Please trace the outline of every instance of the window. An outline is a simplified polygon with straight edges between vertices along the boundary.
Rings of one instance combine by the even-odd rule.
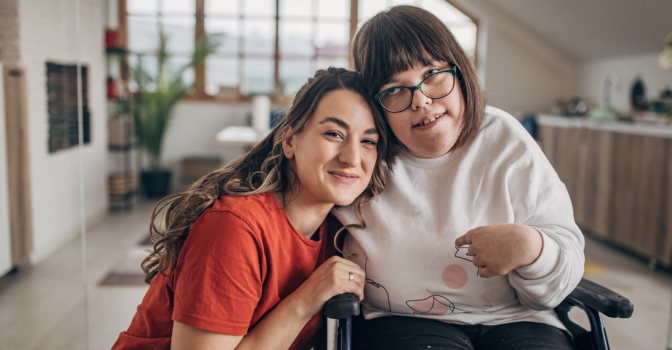
[[[275,0],[258,0],[252,1],[230,0],[205,0],[204,9],[205,33],[221,33],[224,37],[222,45],[218,51],[207,59],[205,74],[206,86],[205,90],[210,96],[218,93],[221,88],[240,88],[240,92],[246,95],[257,93],[270,94],[274,92],[275,86],[274,82],[275,22]]]
[[[477,24],[474,20],[445,0],[413,0],[409,1],[397,0],[358,0],[359,6],[358,17],[358,27],[369,18],[388,7],[392,6],[405,4],[420,7],[432,13],[440,19],[450,30],[467,54],[475,61],[476,52]]]
[[[282,92],[292,93],[298,90],[317,69],[326,68],[330,66],[348,67],[348,54],[350,35],[350,1],[318,0],[285,0],[280,2],[279,41],[280,54],[279,75]]]
[[[295,93],[316,70],[330,66],[348,66],[348,45],[350,37],[350,1],[316,0],[267,0],[244,1],[233,0],[206,0],[204,9],[205,19],[205,32],[210,33],[223,33],[225,40],[217,53],[209,57],[206,63],[206,92],[210,95],[218,94],[221,89],[239,88],[241,93],[245,95],[264,93],[268,94],[285,95]],[[276,39],[278,52],[276,61]]]
[[[349,67],[349,43],[357,26],[376,13],[390,6],[406,3],[424,8],[432,12],[446,23],[468,54],[475,58],[477,25],[474,21],[444,0],[417,0],[409,2],[394,0],[127,0],[127,10],[129,62],[134,65],[140,58],[147,69],[156,69],[156,50],[158,45],[160,27],[167,34],[174,67],[187,62],[193,50],[196,37],[203,33],[222,33],[222,43],[217,52],[209,56],[203,69],[186,72],[185,79],[189,82],[198,81],[195,97],[201,99],[225,98],[230,99],[240,95],[269,94],[276,96],[289,96],[296,92],[316,70],[330,66]]]
[[[151,74],[155,74],[158,64],[156,53],[159,43],[159,33],[162,28],[168,40],[168,51],[173,55],[168,64],[169,68],[175,69],[189,62],[195,45],[195,27],[196,23],[195,10],[195,0],[127,0],[129,63],[134,66],[141,60],[144,67]],[[185,71],[184,78],[186,83],[192,83],[194,79],[194,71]]]

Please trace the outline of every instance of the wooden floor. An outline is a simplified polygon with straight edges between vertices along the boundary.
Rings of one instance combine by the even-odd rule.
[[[133,211],[113,213],[105,221],[89,230],[87,237],[88,259],[88,333],[85,329],[83,284],[81,271],[80,242],[79,237],[36,266],[21,271],[16,275],[7,275],[0,280],[0,349],[17,350],[48,349],[52,350],[81,349],[101,350],[110,349],[120,332],[128,327],[137,307],[148,287],[98,287],[98,283],[114,265],[122,259],[128,249],[144,238],[148,231],[148,225],[153,203],[141,203]]]
[[[66,350],[89,349],[95,350],[110,349],[120,332],[128,326],[137,306],[145,293],[147,287],[99,287],[98,283],[112,266],[122,258],[129,248],[141,240],[147,232],[148,219],[154,203],[139,204],[132,212],[115,213],[98,226],[89,229],[88,240],[88,267],[89,277],[87,285],[88,297],[88,330],[85,329],[83,284],[81,274],[79,238],[75,240],[36,266],[22,270],[17,274],[0,278],[0,350],[31,350],[35,349]],[[610,248],[598,242],[588,239],[586,245],[587,266],[586,277],[627,296],[635,303],[634,317],[626,320],[605,319],[612,349],[630,350],[634,349],[665,350],[672,292],[672,277],[666,273],[651,271],[644,262]],[[581,322],[585,322],[585,317],[576,311],[573,316]]]

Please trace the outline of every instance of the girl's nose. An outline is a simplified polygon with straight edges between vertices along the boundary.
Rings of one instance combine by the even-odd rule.
[[[432,100],[432,99],[423,94],[421,90],[419,89],[418,89],[414,91],[412,98],[412,110],[416,110],[428,104],[431,104]]]

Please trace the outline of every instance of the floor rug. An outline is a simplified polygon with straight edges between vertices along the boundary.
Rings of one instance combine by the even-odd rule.
[[[105,287],[148,286],[144,281],[144,273],[141,268],[141,264],[143,260],[148,254],[146,250],[154,247],[148,234],[147,237],[128,250],[123,258],[116,263],[115,265],[100,282],[99,286]]]

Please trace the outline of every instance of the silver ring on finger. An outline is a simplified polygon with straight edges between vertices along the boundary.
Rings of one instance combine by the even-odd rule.
[[[348,280],[350,281],[354,281],[354,274],[350,272],[349,275],[349,276]]]

